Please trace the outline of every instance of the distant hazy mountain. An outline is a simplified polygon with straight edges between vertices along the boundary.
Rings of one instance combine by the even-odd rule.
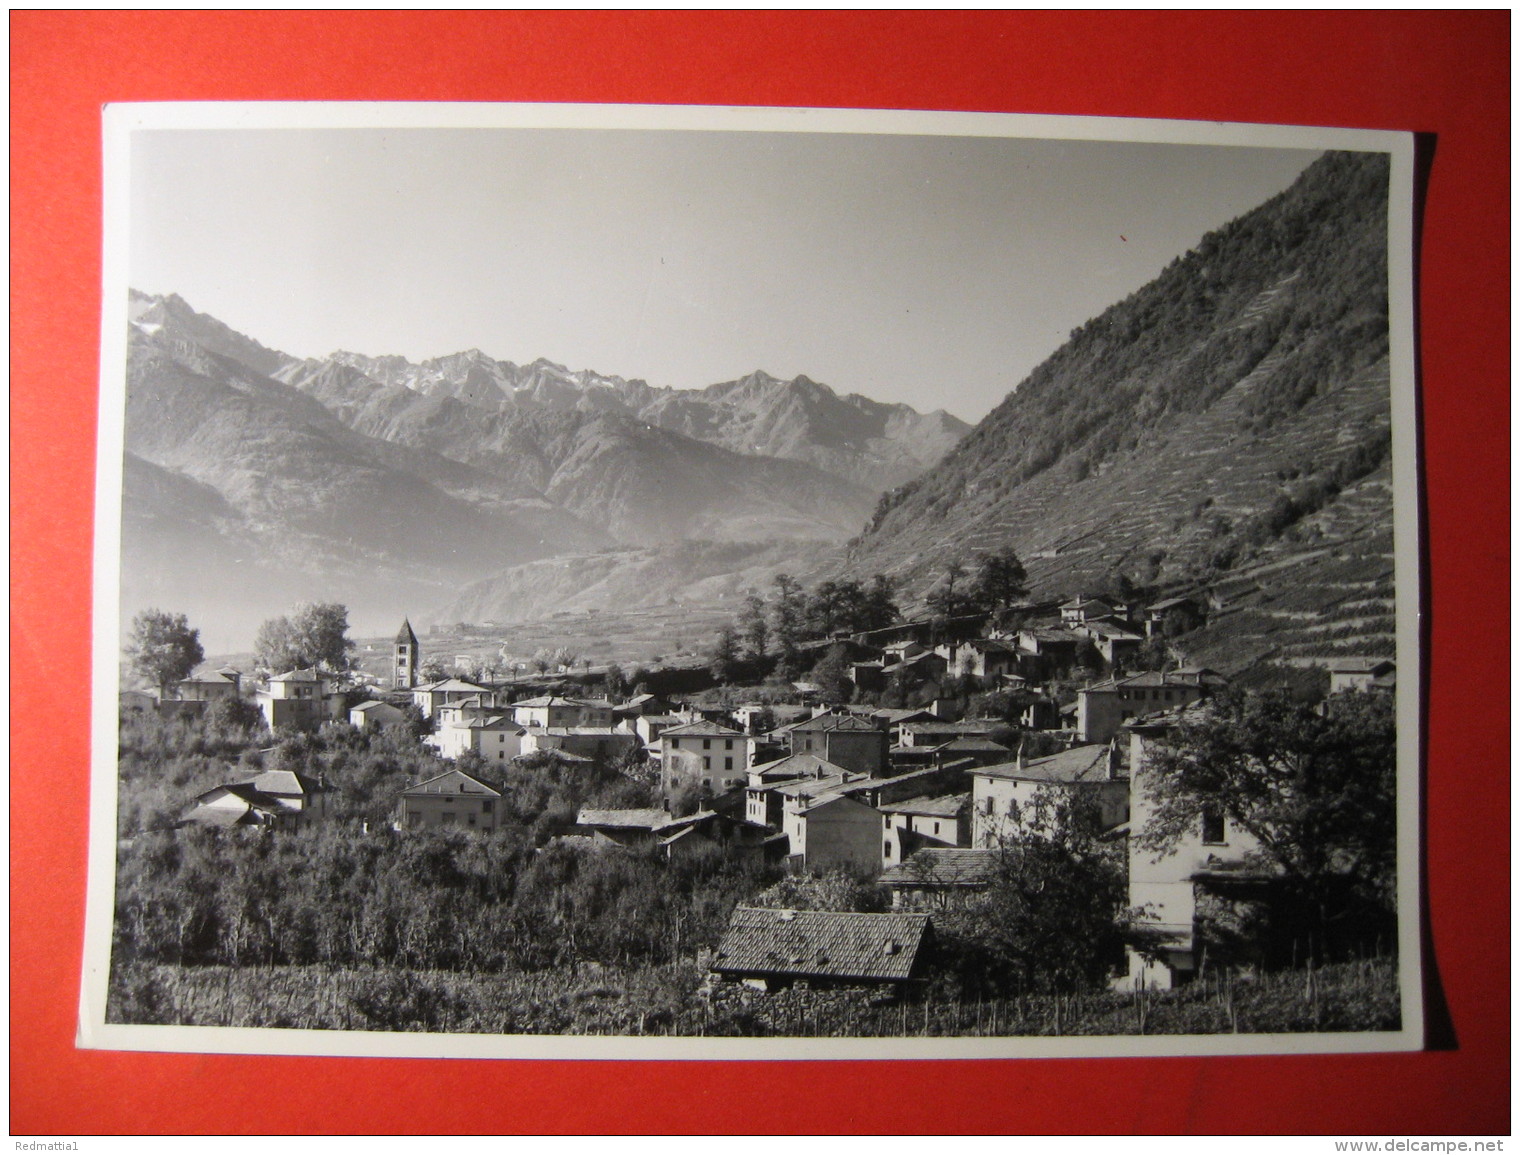
[[[739,541],[787,539],[843,541],[860,528],[876,492],[799,461],[737,453],[703,440],[681,436],[612,407],[545,405],[523,395],[482,405],[439,386],[428,393],[406,385],[377,383],[349,361],[328,360],[288,365],[280,376],[322,403],[357,432],[392,443],[430,451],[488,473],[507,484],[534,490],[625,544],[647,544],[692,539]]]
[[[1389,423],[1387,231],[1388,165],[1380,154],[1329,153],[1288,190],[1207,237],[1148,285],[1084,325],[930,471],[883,497],[866,532],[851,544],[848,570],[890,572],[920,596],[940,581],[947,561],[1010,544],[1023,556],[1038,593],[1072,593],[1117,574],[1165,586],[1218,587],[1225,609],[1197,645],[1217,659],[1391,649],[1392,504],[1387,456]]]
[[[877,492],[848,476],[915,472],[951,443],[958,421],[855,398],[841,399],[813,382],[753,378],[689,395],[539,362],[520,367],[470,351],[422,363],[345,353],[307,362],[272,350],[180,300],[132,293],[127,389],[124,593],[129,610],[147,597],[237,620],[245,632],[281,608],[272,598],[317,597],[372,601],[379,612],[444,604],[469,582],[537,558],[595,550],[611,544],[669,547],[683,541],[841,543],[862,525]],[[696,426],[694,401],[666,422],[641,415],[676,398],[711,395],[707,437],[683,433],[668,424]],[[774,455],[740,447],[761,434]]]
[[[229,592],[243,587],[239,574],[254,574],[254,590],[336,597],[347,591],[381,597],[387,605],[433,603],[458,584],[515,563],[567,549],[594,548],[611,540],[535,491],[424,450],[401,446],[356,433],[309,395],[265,375],[265,370],[290,361],[172,299],[136,299],[128,352],[123,574],[124,598],[129,609],[151,594],[189,591],[189,604],[177,607],[255,625],[281,606],[253,605]]]
[[[521,414],[548,411],[621,416],[749,456],[760,455],[805,462],[874,492],[906,482],[943,457],[970,427],[942,410],[922,415],[907,405],[881,403],[856,394],[843,397],[802,375],[787,382],[758,371],[741,379],[694,390],[655,388],[643,381],[566,368],[543,359],[521,366],[472,350],[415,364],[395,356],[369,357],[347,352],[282,368],[281,378],[316,392],[329,388],[325,379],[340,369],[352,372],[343,378],[345,401],[363,406],[363,381],[388,387],[384,394],[394,402],[397,388],[433,401],[450,398],[477,408]]]

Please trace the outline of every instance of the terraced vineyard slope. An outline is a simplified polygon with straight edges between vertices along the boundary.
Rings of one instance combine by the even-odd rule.
[[[1387,162],[1382,156],[1331,152],[1284,193],[1207,237],[1150,284],[1080,328],[941,462],[917,481],[885,494],[864,533],[850,544],[848,568],[855,573],[889,572],[919,597],[935,587],[949,561],[1010,544],[1025,558],[1036,594],[1065,594],[1123,577],[1149,587],[1208,590],[1217,607],[1208,628],[1189,640],[1198,658],[1237,668],[1258,659],[1391,652],[1392,530],[1387,291]]]

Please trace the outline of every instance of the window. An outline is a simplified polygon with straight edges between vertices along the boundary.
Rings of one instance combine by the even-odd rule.
[[[492,813],[493,809],[493,801],[488,799],[483,801],[482,810],[483,813],[488,814]]]
[[[1225,821],[1223,813],[1214,805],[1205,805],[1201,817],[1201,829],[1202,841],[1206,844],[1221,844],[1225,842]]]
[[[994,813],[994,800],[990,797],[984,799],[983,808],[984,814],[990,816]]]
[[[940,824],[937,820],[934,824],[933,832],[936,836],[940,834]]]
[[[887,840],[884,844],[883,855],[884,859],[890,860],[891,856],[891,842]]]
[[[711,757],[704,757],[702,760],[704,770],[711,770]]]
[[[724,746],[725,750],[733,750],[733,739],[725,739],[725,744]]]
[[[444,812],[441,816],[442,825],[455,825],[457,821],[457,815],[452,812]]]
[[[711,740],[707,738],[703,738],[703,749],[707,750],[711,748]]]
[[[702,778],[702,786],[710,788],[711,786],[711,780],[708,778]]]
[[[724,760],[724,770],[733,770],[733,761],[732,757],[726,757]]]
[[[679,749],[680,745],[680,738],[671,738],[669,739],[672,749]]]

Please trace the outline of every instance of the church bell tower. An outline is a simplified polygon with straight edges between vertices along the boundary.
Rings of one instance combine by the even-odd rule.
[[[393,688],[409,689],[417,685],[417,671],[419,663],[419,642],[407,618],[404,622],[395,640],[394,649]]]

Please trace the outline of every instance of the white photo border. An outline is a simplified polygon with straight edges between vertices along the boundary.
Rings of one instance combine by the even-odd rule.
[[[1409,132],[1100,117],[845,109],[567,104],[275,102],[162,102],[107,105],[103,112],[103,294],[96,491],[88,887],[77,1043],[81,1048],[165,1052],[429,1058],[635,1060],[912,1060],[1364,1053],[1419,1050],[1425,1043],[1421,919],[1421,634],[1414,274],[1415,136]],[[1127,1036],[891,1038],[700,1038],[455,1034],[112,1024],[105,1021],[114,908],[122,503],[123,490],[131,140],[138,131],[344,128],[621,129],[637,131],[789,132],[983,137],[1381,152],[1390,156],[1388,227],[1390,402],[1394,496],[1395,633],[1401,685],[1397,698],[1399,1030],[1377,1032]]]

